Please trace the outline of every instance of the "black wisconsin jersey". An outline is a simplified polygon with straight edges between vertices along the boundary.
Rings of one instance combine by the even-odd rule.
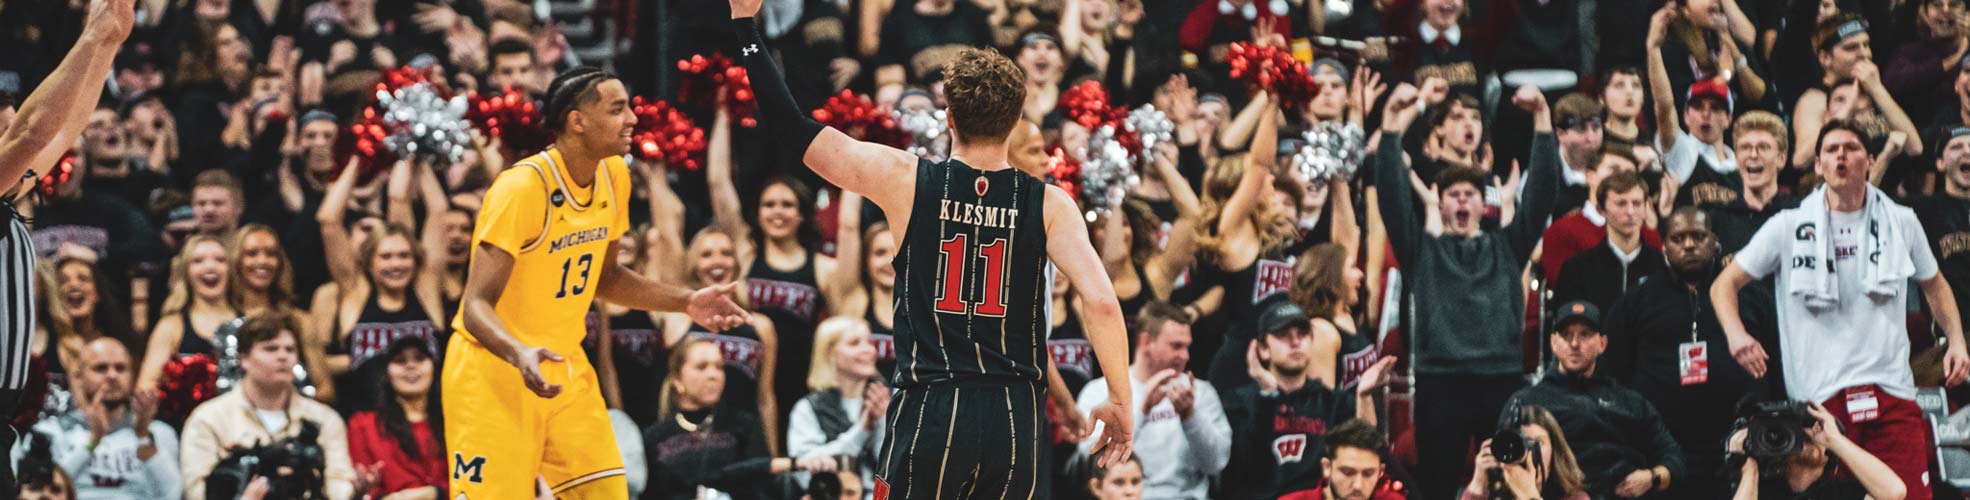
[[[895,264],[899,277],[894,325],[895,385],[907,388],[947,383],[985,380],[1042,382],[1047,323],[1044,311],[1049,299],[1044,213],[1045,183],[1017,170],[979,171],[955,159],[940,163],[918,160],[914,206]]]

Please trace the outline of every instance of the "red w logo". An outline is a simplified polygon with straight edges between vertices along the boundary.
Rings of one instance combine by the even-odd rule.
[[[1273,442],[1272,447],[1277,463],[1281,464],[1299,462],[1304,455],[1307,438],[1305,434],[1282,435]]]

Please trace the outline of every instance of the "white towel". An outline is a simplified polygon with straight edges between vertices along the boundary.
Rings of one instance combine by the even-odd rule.
[[[1795,262],[1783,268],[1789,273],[1787,293],[1804,299],[1809,309],[1817,311],[1838,305],[1840,293],[1833,265],[1831,213],[1826,201],[1827,191],[1823,186],[1804,198],[1797,209],[1801,213],[1790,253]],[[1906,287],[1906,280],[1914,275],[1914,265],[1905,246],[1906,240],[1892,216],[1892,202],[1886,194],[1873,186],[1868,186],[1863,211],[1866,228],[1858,253],[1866,293],[1871,297],[1881,299],[1896,296]]]

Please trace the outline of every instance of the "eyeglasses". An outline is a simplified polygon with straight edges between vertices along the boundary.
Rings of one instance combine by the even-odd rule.
[[[1776,145],[1765,143],[1759,143],[1738,148],[1738,151],[1744,152],[1763,153],[1770,153],[1778,151]]]

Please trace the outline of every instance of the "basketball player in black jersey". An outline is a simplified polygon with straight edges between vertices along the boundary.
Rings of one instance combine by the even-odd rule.
[[[1050,301],[1047,262],[1051,259],[1081,296],[1085,308],[1084,329],[1104,373],[1125,373],[1125,329],[1113,289],[1092,247],[1078,208],[1065,192],[1008,165],[1006,141],[1024,102],[1024,75],[1009,59],[989,50],[964,50],[943,68],[953,142],[950,161],[932,163],[891,147],[857,141],[806,118],[795,103],[753,20],[762,0],[730,0],[738,44],[735,51],[747,70],[780,165],[804,163],[829,182],[867,197],[882,208],[899,239],[894,386],[875,499],[1045,498],[1037,488],[1046,373],[1045,345]],[[1110,402],[1089,413],[1106,428],[1093,447],[1102,467],[1127,458],[1131,445],[1130,385],[1123,376],[1109,379]]]

